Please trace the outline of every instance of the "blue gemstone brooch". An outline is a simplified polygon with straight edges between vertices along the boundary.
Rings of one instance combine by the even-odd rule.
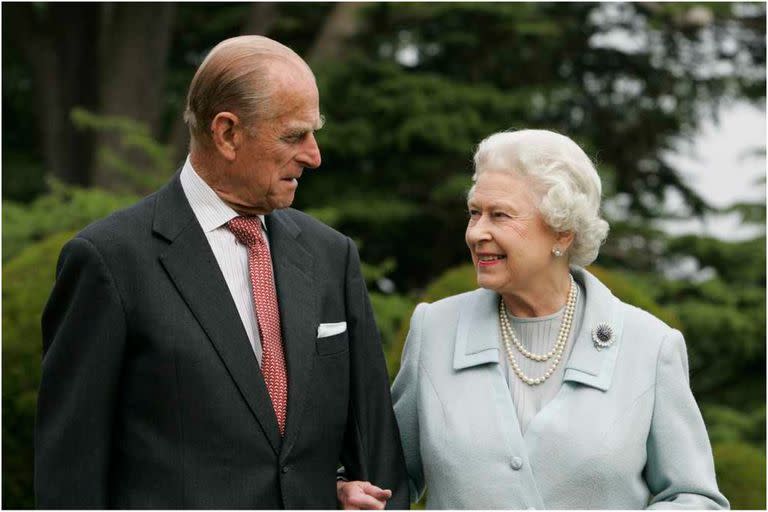
[[[614,336],[613,329],[606,323],[600,323],[592,330],[592,338],[596,349],[601,350],[610,346],[614,340]]]

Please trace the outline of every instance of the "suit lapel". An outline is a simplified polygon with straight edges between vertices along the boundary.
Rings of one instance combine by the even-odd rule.
[[[303,422],[301,417],[311,379],[315,355],[317,320],[317,301],[314,277],[314,257],[302,243],[302,231],[285,211],[276,211],[266,217],[267,230],[269,238],[276,284],[288,375],[288,411],[283,453],[289,453]]]
[[[207,335],[225,365],[266,436],[275,453],[279,453],[281,442],[276,419],[263,378],[243,325],[217,262],[185,196],[177,173],[172,182],[158,193],[153,230],[171,243],[160,257],[160,261],[181,295]]]

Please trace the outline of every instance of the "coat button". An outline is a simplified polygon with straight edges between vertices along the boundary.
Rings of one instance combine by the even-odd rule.
[[[511,468],[515,470],[519,470],[523,467],[523,462],[522,458],[521,458],[517,456],[511,458],[510,464]]]
[[[286,465],[281,468],[281,472],[284,474],[289,472],[289,468],[291,468],[287,465]]]

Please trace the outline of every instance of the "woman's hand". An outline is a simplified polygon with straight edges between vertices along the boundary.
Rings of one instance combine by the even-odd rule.
[[[388,489],[382,489],[366,481],[345,481],[339,480],[337,483],[337,499],[343,510],[381,510],[385,508],[387,501],[392,495],[392,491]]]

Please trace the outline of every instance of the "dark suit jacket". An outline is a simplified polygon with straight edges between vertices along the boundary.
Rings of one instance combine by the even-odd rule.
[[[35,493],[39,508],[336,508],[335,478],[338,462],[344,464],[351,479],[364,479],[393,490],[391,508],[409,508],[405,470],[380,341],[360,269],[357,251],[351,240],[299,211],[288,209],[267,216],[287,362],[289,393],[285,438],[281,437],[260,369],[218,264],[185,196],[177,174],[169,185],[133,206],[87,227],[63,248],[58,264],[56,282],[42,318],[44,352],[35,437]],[[317,339],[319,323],[347,321],[347,332],[332,337]]]

